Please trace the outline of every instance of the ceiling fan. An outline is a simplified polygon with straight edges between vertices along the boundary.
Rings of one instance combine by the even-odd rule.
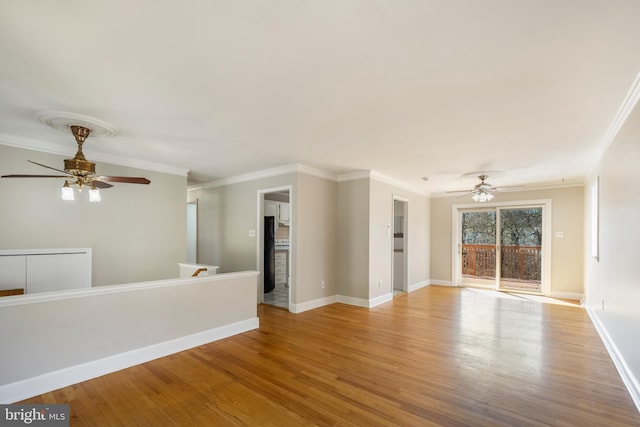
[[[497,188],[485,181],[489,178],[488,172],[475,172],[473,173],[465,174],[464,177],[475,175],[480,181],[480,183],[476,184],[472,190],[468,191],[463,191],[464,194],[460,197],[471,194],[474,201],[482,203],[492,200],[495,192],[500,192],[505,189],[510,189],[521,188],[519,187],[503,187]],[[446,193],[461,193],[461,191],[450,191]]]
[[[45,168],[59,172],[63,175],[43,175],[19,174],[3,175],[2,178],[65,178],[65,183],[62,189],[62,196],[63,200],[73,200],[73,189],[69,185],[77,185],[79,192],[86,186],[90,188],[90,201],[100,201],[98,188],[103,189],[114,187],[108,182],[113,182],[139,184],[150,184],[150,180],[142,177],[108,176],[95,175],[95,163],[86,159],[82,151],[83,144],[90,133],[92,129],[78,125],[70,125],[69,127],[76,140],[78,146],[78,150],[73,158],[64,160],[64,170],[49,166],[29,160],[29,162]]]

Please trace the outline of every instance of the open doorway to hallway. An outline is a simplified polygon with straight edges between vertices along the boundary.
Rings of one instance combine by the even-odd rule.
[[[392,263],[393,294],[397,295],[408,291],[408,200],[395,196],[393,198],[393,219],[394,217],[393,230]]]

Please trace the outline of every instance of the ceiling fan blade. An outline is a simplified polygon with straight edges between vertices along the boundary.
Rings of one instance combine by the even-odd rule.
[[[69,175],[60,176],[48,175],[37,175],[17,174],[12,174],[10,175],[3,175],[2,178],[69,178]]]
[[[519,186],[509,186],[497,187],[493,188],[493,191],[499,192],[503,192],[520,191],[527,189],[527,187],[523,185]]]
[[[70,176],[74,176],[63,170],[59,169],[49,166],[39,163],[29,160],[28,160],[29,162],[37,165],[43,167],[54,170],[59,172],[64,173]]]
[[[93,180],[92,183],[95,187],[101,189],[105,189],[113,187],[113,185],[99,180]]]
[[[473,195],[475,193],[473,192],[465,192],[465,193],[460,195],[457,197],[458,199],[461,198]]]
[[[150,180],[142,177],[134,177],[114,176],[99,176],[98,179],[102,181],[119,182],[125,183],[142,184],[150,184]]]

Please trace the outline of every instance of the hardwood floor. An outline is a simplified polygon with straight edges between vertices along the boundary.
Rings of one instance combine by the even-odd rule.
[[[259,305],[260,329],[256,330],[29,399],[29,403],[70,403],[71,425],[181,425],[248,425],[271,426],[327,425],[384,426],[470,425],[475,426],[585,426],[640,425],[640,416],[585,311],[577,306],[543,304],[519,297],[478,290],[432,286],[395,297],[392,302],[370,309],[337,304],[295,315],[275,307]]]

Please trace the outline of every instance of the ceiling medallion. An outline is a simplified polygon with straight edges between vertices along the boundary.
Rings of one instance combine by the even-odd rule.
[[[74,113],[57,111],[47,111],[42,113],[38,116],[39,120],[44,124],[54,129],[72,134],[71,126],[80,126],[89,129],[92,136],[116,136],[120,133],[114,126],[104,121],[88,116]]]

